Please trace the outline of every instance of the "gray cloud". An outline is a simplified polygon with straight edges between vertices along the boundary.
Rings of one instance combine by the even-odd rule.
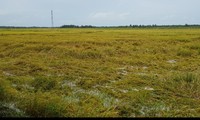
[[[200,0],[0,0],[1,5],[0,10],[0,26],[6,25],[23,26],[51,26],[50,17],[50,11],[54,10],[55,25],[60,26],[64,24],[71,24],[82,25],[86,24],[97,25],[117,25],[140,24],[194,24],[200,24],[200,17],[199,13],[200,9]]]

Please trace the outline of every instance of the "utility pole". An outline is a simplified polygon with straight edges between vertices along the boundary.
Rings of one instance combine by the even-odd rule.
[[[51,10],[51,21],[52,29],[54,27],[53,14],[53,10]]]

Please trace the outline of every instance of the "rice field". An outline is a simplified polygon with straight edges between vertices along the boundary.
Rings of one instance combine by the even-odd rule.
[[[0,29],[0,116],[5,117],[200,117],[200,28],[83,28],[65,29],[57,28],[51,29],[43,28],[37,28],[33,29]]]

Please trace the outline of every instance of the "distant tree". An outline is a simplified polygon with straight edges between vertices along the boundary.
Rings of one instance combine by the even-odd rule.
[[[151,26],[155,27],[158,25],[154,24]]]

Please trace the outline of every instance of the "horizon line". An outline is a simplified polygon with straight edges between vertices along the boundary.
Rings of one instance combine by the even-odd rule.
[[[200,26],[200,24],[189,24],[185,23],[187,24],[161,24],[163,25],[159,24],[137,24],[121,25],[83,25],[67,24],[59,26],[54,26],[53,28],[61,28],[65,26],[71,27],[69,26],[76,27],[98,27],[96,28],[100,27],[98,28],[105,27],[158,27],[173,26]],[[0,28],[51,28],[53,27],[51,26],[20,26],[6,25],[2,25],[4,26],[0,26]]]

